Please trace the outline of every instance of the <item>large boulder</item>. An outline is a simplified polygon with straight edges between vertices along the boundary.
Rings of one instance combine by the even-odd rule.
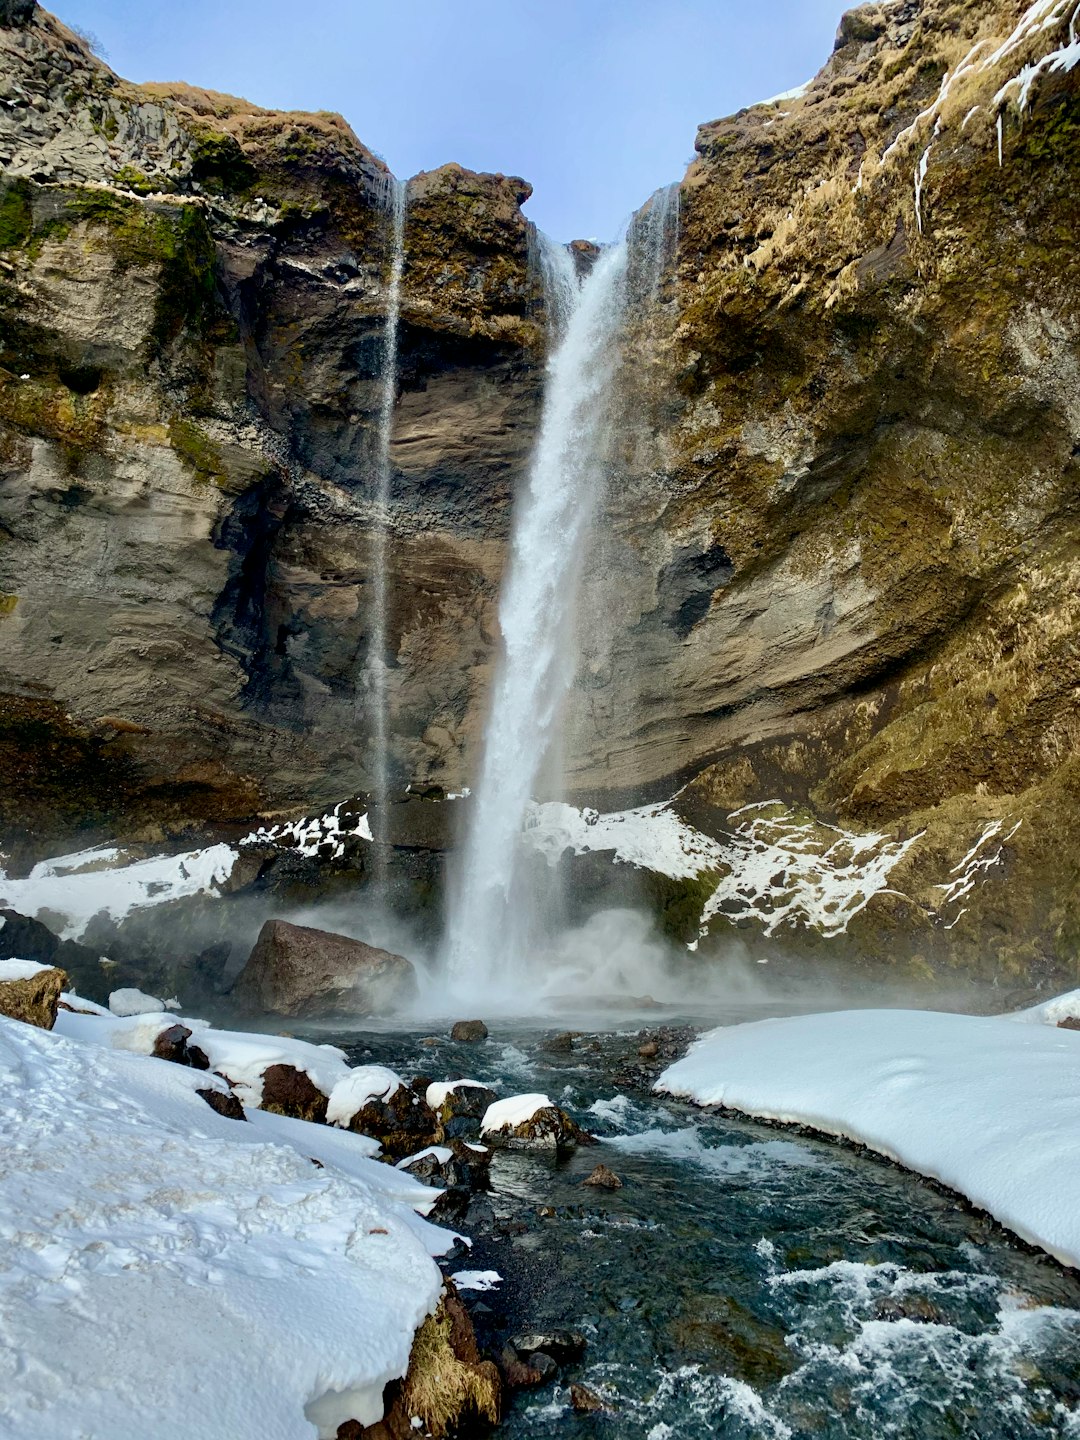
[[[416,984],[413,968],[408,959],[341,935],[276,919],[265,923],[232,992],[235,999],[252,1008],[284,1015],[342,1011],[354,1018],[398,1007],[414,995]]]
[[[45,1029],[52,1029],[55,1022],[60,996],[68,981],[64,972],[58,969],[18,960],[0,961],[0,1014]]]

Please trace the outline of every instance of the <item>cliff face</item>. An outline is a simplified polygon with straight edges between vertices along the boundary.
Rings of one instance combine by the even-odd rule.
[[[630,340],[626,416],[582,607],[584,661],[566,721],[572,785],[591,800],[682,791],[681,809],[717,834],[742,804],[777,798],[805,820],[908,841],[889,883],[830,946],[925,970],[938,964],[1033,977],[1075,974],[1080,927],[1076,888],[1080,374],[1075,198],[1080,165],[1080,66],[1065,1],[901,0],[846,15],[831,60],[804,93],[704,126],[682,187],[678,270],[665,280],[663,327]],[[0,798],[0,829],[155,836],[337,798],[369,783],[362,686],[371,610],[374,441],[390,238],[387,172],[336,116],[284,115],[183,86],[127,86],[45,13],[11,5],[2,15],[0,424],[0,752],[13,783]],[[471,774],[491,664],[510,495],[522,476],[538,415],[544,320],[519,181],[447,168],[409,182],[388,584],[395,778],[457,789]],[[942,895],[980,836],[994,834],[994,878],[943,909]],[[811,926],[792,940],[825,946]]]
[[[368,786],[364,672],[371,621],[374,473],[391,235],[390,176],[336,115],[279,114],[185,86],[127,86],[56,20],[33,8],[0,28],[0,153],[5,169],[0,229],[0,402],[2,650],[0,672],[4,773],[18,778],[0,802],[0,828],[45,837],[84,829],[152,838],[292,805],[313,805]],[[542,314],[520,181],[447,167],[410,183],[398,348],[402,391],[393,436],[394,502],[389,541],[391,687],[401,783],[440,769],[474,722],[472,667],[483,684],[511,492],[529,451],[537,410]]]

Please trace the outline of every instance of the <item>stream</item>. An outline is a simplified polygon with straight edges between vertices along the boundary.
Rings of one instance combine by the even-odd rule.
[[[500,1095],[543,1090],[602,1141],[563,1159],[530,1151],[498,1151],[492,1164],[492,1192],[474,1199],[460,1227],[475,1244],[445,1269],[498,1270],[504,1283],[491,1293],[463,1292],[482,1343],[498,1352],[505,1335],[524,1328],[572,1327],[587,1337],[586,1356],[544,1387],[516,1392],[500,1435],[510,1440],[576,1435],[639,1440],[695,1440],[704,1437],[944,1440],[962,1436],[993,1440],[1080,1436],[1080,1277],[1026,1247],[950,1193],[858,1148],[689,1106],[651,1093],[647,1085],[666,1057],[649,1064],[638,1059],[639,1026],[577,1035],[568,1054],[548,1050],[552,1032],[506,1022],[483,1044],[455,1044],[431,1030],[318,1036],[346,1047],[351,1063],[385,1063],[404,1075],[484,1080]],[[570,1406],[570,1382],[587,1385],[609,1408],[580,1414]],[[624,1181],[620,1189],[584,1187],[582,1182],[600,1161]]]

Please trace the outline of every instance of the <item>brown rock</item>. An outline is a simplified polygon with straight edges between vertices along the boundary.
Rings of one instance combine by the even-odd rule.
[[[570,1053],[573,1049],[573,1043],[580,1032],[561,1032],[546,1039],[540,1047],[544,1052],[558,1054]]]
[[[180,1023],[176,1023],[161,1031],[155,1039],[152,1052],[155,1057],[181,1064],[188,1064],[186,1041],[190,1038],[192,1031]],[[206,1068],[201,1065],[193,1068]]]
[[[584,1185],[610,1189],[622,1188],[623,1182],[616,1174],[602,1163],[597,1165],[588,1177],[582,1182]]]
[[[242,1105],[237,1096],[231,1092],[227,1093],[212,1089],[200,1089],[195,1092],[216,1112],[224,1117],[243,1121],[247,1119]]]
[[[277,1063],[267,1067],[263,1074],[261,1109],[317,1123],[325,1123],[329,1098],[317,1088],[307,1073],[287,1064]]]
[[[497,1366],[481,1358],[471,1322],[451,1282],[447,1282],[439,1308],[420,1327],[414,1339],[408,1370],[403,1380],[390,1382],[384,1392],[385,1412],[382,1420],[366,1428],[351,1420],[337,1429],[337,1440],[414,1440],[418,1433],[442,1440],[453,1434],[472,1434],[477,1424],[498,1424],[502,1409],[502,1384]],[[415,1416],[422,1422],[419,1431],[412,1424]]]
[[[1080,1017],[1073,1016],[1069,1016],[1058,1022],[1058,1028],[1062,1028],[1072,1030],[1080,1030]]]
[[[646,1059],[651,1059],[656,1057],[658,1053],[658,1044],[654,1041],[647,1041],[639,1047],[638,1052],[639,1057]]]
[[[603,1411],[609,1408],[600,1396],[586,1386],[576,1383],[572,1383],[569,1388],[572,1408],[577,1412],[586,1413]]]
[[[415,973],[407,959],[338,934],[276,920],[266,921],[233,991],[234,997],[253,1008],[289,1015],[346,1010],[353,1017],[373,1014],[399,1005],[415,993]]]
[[[504,1129],[484,1132],[484,1141],[496,1148],[527,1149],[552,1149],[563,1152],[575,1149],[579,1145],[596,1144],[596,1138],[584,1130],[556,1105],[540,1107],[528,1120]]]
[[[351,1131],[377,1139],[386,1153],[395,1158],[404,1158],[442,1140],[443,1132],[436,1115],[426,1101],[408,1086],[402,1085],[387,1097],[371,1099],[353,1115],[347,1127]],[[325,1119],[325,1098],[320,1119]]]
[[[473,1043],[487,1039],[489,1034],[488,1028],[482,1020],[468,1020],[456,1022],[451,1031],[451,1041]]]
[[[0,1014],[45,1029],[53,1029],[61,992],[67,987],[67,976],[62,970],[48,967],[27,978],[0,981]]]
[[[499,1368],[505,1386],[509,1389],[531,1388],[543,1383],[544,1376],[542,1370],[520,1360],[508,1345],[503,1350],[499,1360]]]

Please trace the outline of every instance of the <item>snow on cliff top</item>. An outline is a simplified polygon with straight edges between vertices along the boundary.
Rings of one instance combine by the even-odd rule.
[[[924,1011],[864,1010],[766,1020],[716,1029],[696,1042],[685,1057],[662,1073],[656,1089],[709,1105],[722,1105],[757,1117],[804,1124],[822,1132],[854,1140],[960,1192],[1016,1234],[1067,1264],[1080,1265],[1080,1149],[1077,1138],[1080,1109],[1080,1031],[1057,1028],[1056,1020],[1080,1013],[1080,991],[1015,1016],[981,1017]]]
[[[184,1067],[72,1040],[0,1017],[0,1433],[26,1440],[131,1440],[171,1440],[179,1427],[190,1440],[265,1440],[269,1437],[332,1436],[347,1417],[368,1425],[382,1416],[382,1386],[406,1369],[415,1328],[437,1303],[442,1279],[431,1257],[450,1239],[406,1208],[414,1181],[367,1158],[347,1133],[258,1113],[254,1124],[218,1117],[194,1091],[223,1082]]]

